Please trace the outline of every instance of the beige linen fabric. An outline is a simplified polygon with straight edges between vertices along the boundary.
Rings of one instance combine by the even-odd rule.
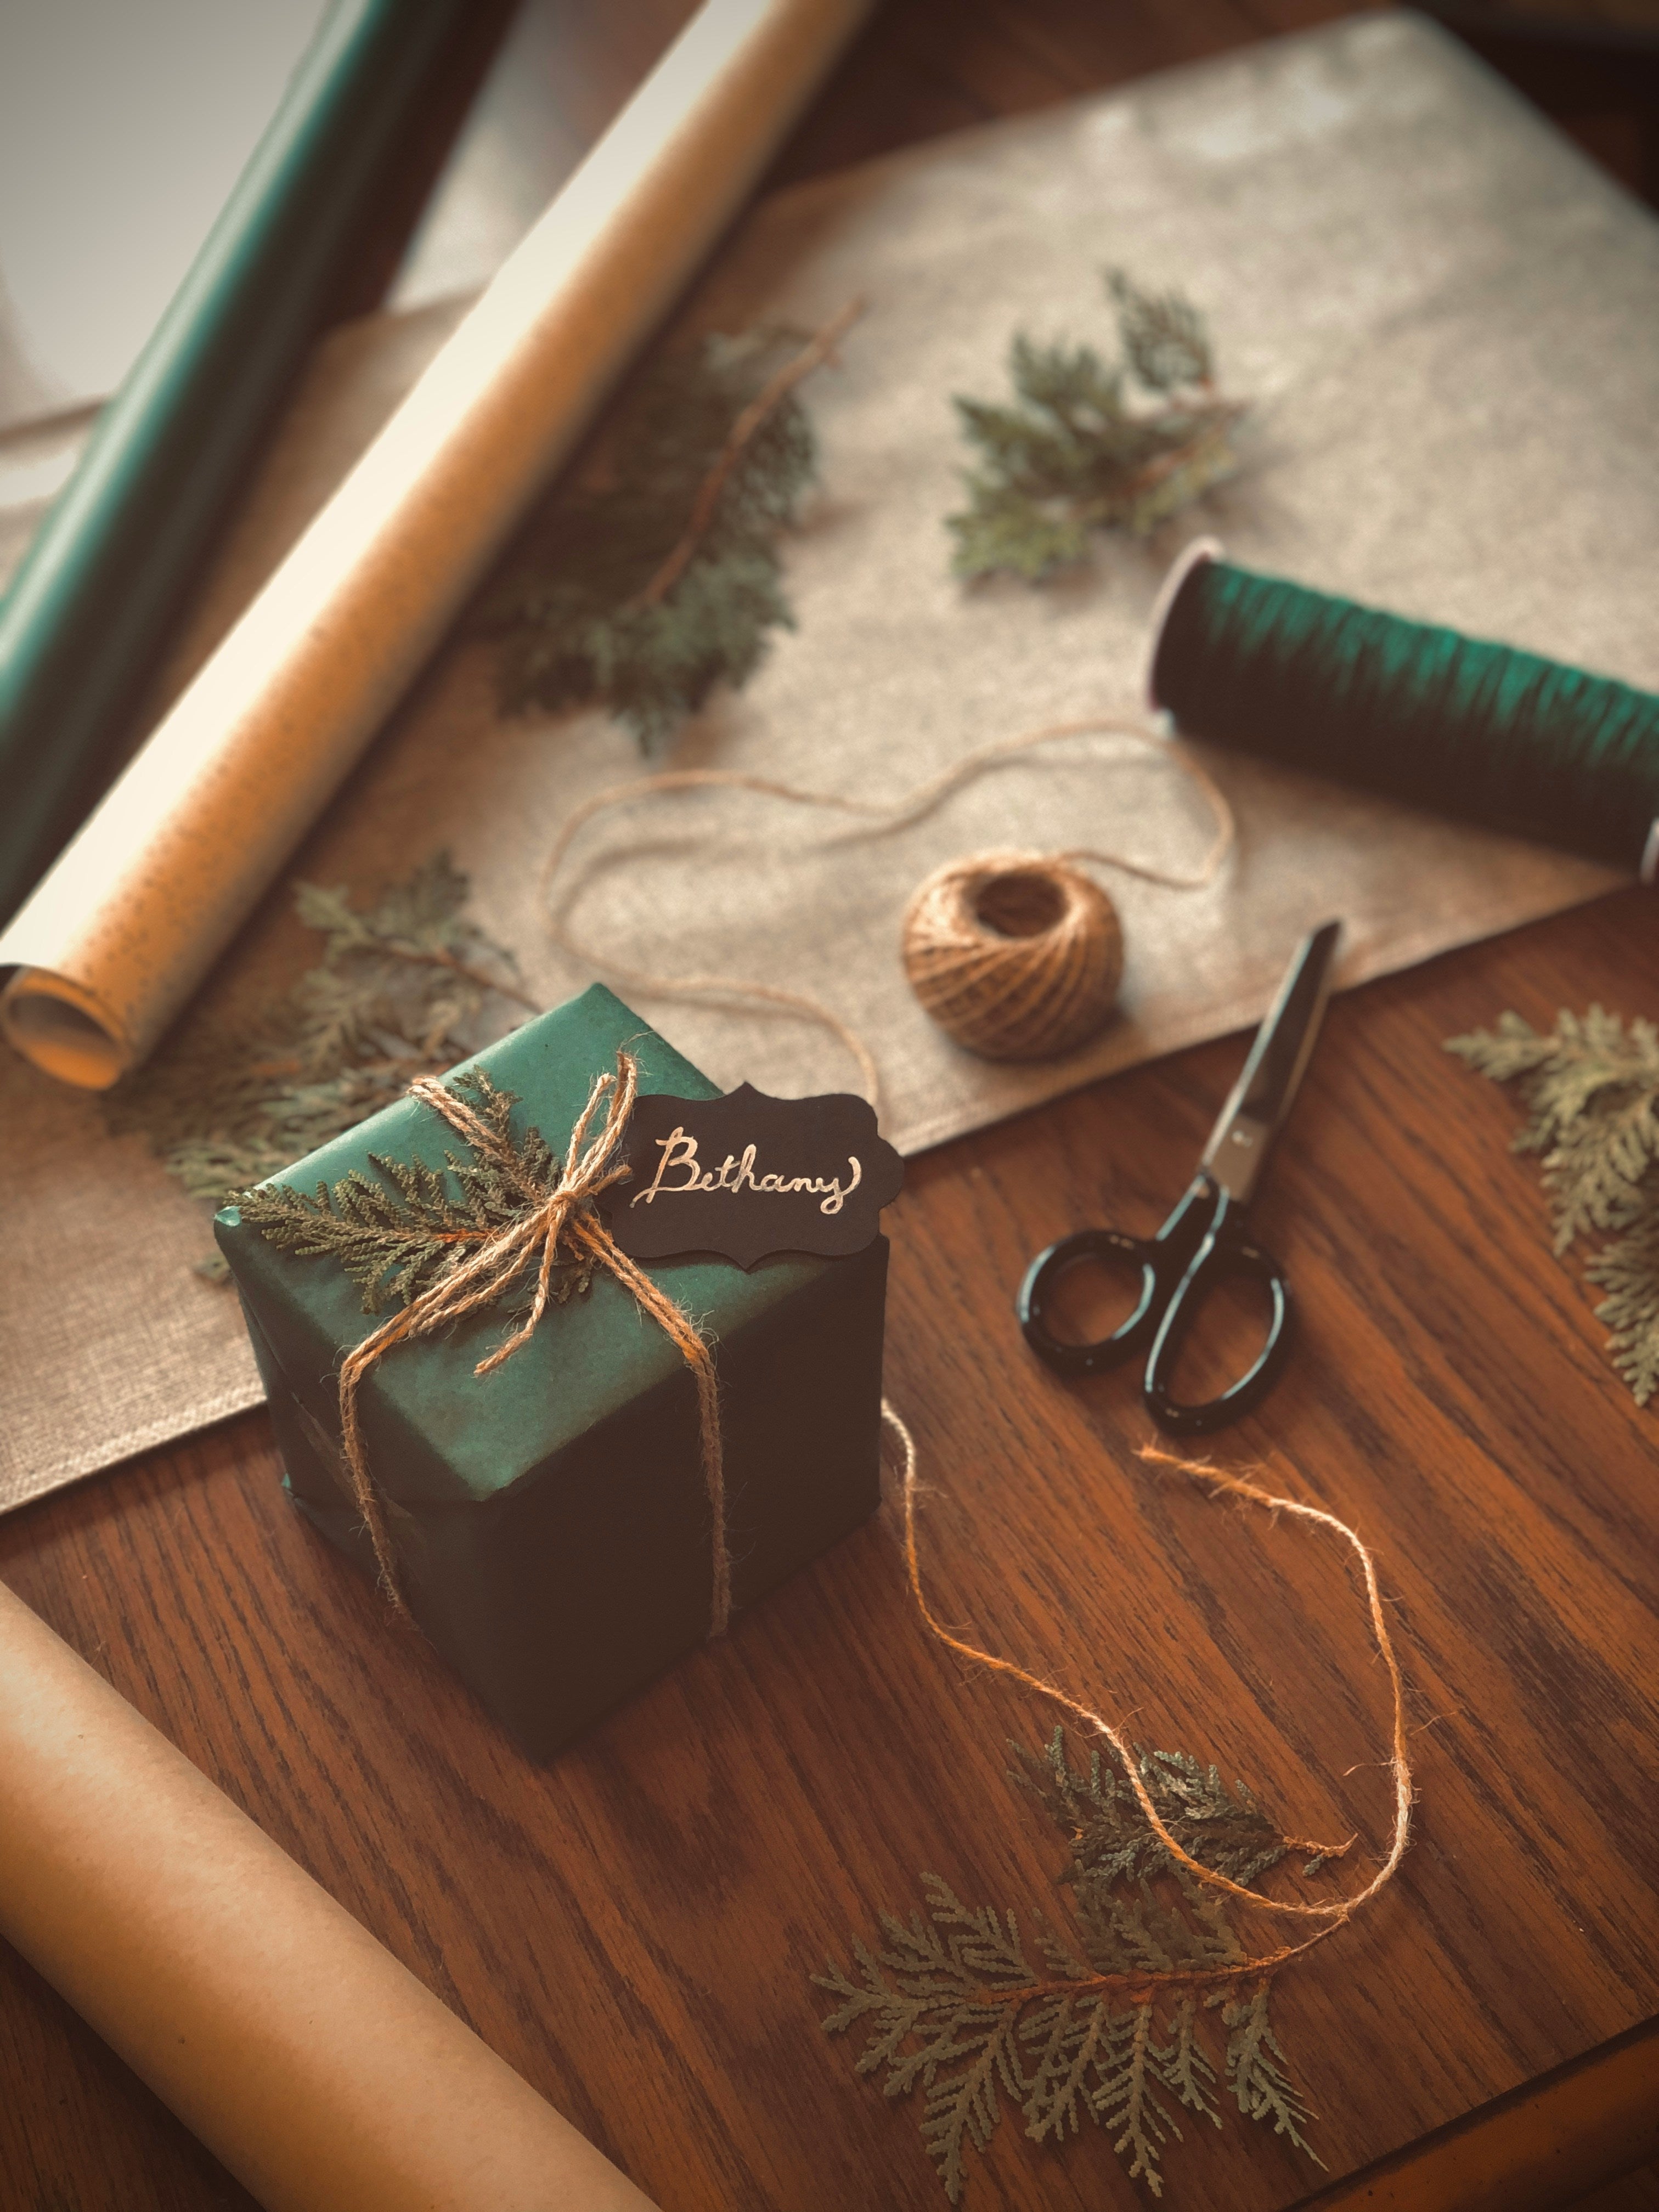
[[[1187,291],[1211,316],[1227,388],[1251,399],[1244,474],[1194,519],[1248,564],[1659,686],[1650,585],[1659,479],[1659,227],[1445,37],[1418,18],[1375,15],[931,145],[777,197],[743,226],[689,311],[700,325],[819,324],[856,293],[869,312],[808,395],[823,443],[823,490],[787,558],[799,622],[744,694],[718,702],[681,738],[674,763],[743,769],[817,787],[896,797],[975,745],[1042,723],[1133,705],[1158,578],[1179,544],[1106,547],[1094,573],[1035,594],[1011,582],[966,592],[950,580],[941,518],[959,495],[951,392],[997,393],[1012,328],[1109,342],[1101,265]],[[1256,1019],[1298,933],[1335,913],[1349,922],[1340,980],[1350,984],[1576,902],[1618,880],[1607,870],[1206,751],[1240,816],[1238,849],[1208,890],[1182,895],[1100,871],[1123,916],[1127,951],[1121,1019],[1091,1048],[1050,1066],[990,1066],[933,1032],[903,987],[895,935],[908,893],[940,860],[984,846],[1103,845],[1181,867],[1203,852],[1208,821],[1185,779],[1125,741],[1101,738],[995,769],[922,824],[888,834],[729,793],[661,799],[593,824],[567,869],[570,927],[637,966],[747,975],[825,999],[873,1048],[888,1133],[911,1152],[1131,1063]],[[15,1503],[258,1398],[234,1303],[188,1274],[206,1229],[136,1140],[103,1138],[95,1107],[15,1063],[0,1078],[7,1252],[0,1301],[5,1400],[0,1500]],[[540,860],[568,809],[644,769],[626,734],[599,715],[506,720],[494,711],[487,649],[465,641],[442,654],[295,861],[295,874],[368,884],[447,843],[474,879],[479,919],[520,954],[530,989],[550,1004],[590,979],[548,945],[535,897]],[[434,338],[436,318],[372,325],[341,338],[259,494],[289,538]],[[793,1017],[654,1000],[623,991],[715,1079],[786,1092],[851,1087],[855,1075],[835,1038]],[[307,941],[273,897],[209,988],[248,993],[290,978]],[[228,603],[276,551],[256,504],[229,558]],[[1103,1102],[1103,1176],[1110,1172],[1110,1096]]]

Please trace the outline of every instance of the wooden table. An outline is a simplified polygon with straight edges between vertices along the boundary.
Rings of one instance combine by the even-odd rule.
[[[1413,1846],[1393,1887],[1279,1984],[1275,2008],[1326,2172],[1237,2115],[1169,2148],[1167,2202],[1269,2212],[1295,2204],[1543,2207],[1658,2149],[1659,1412],[1638,1412],[1608,1364],[1577,1260],[1553,1257],[1534,1163],[1510,1155],[1511,1103],[1443,1053],[1443,1040],[1513,1008],[1546,1025],[1559,1005],[1656,1012],[1659,901],[1632,890],[1339,1000],[1258,1215],[1298,1286],[1300,1334],[1285,1379],[1217,1455],[1352,1521],[1377,1551],[1407,1679],[1419,1796]],[[405,1962],[672,2212],[890,2212],[943,2203],[909,2101],[887,2102],[816,2024],[828,2002],[807,1978],[939,1872],[975,1904],[1048,1905],[1063,1854],[1005,1780],[1005,1739],[1046,1736],[1053,1713],[927,1641],[905,1592],[891,1508],[543,1771],[521,1759],[425,1648],[390,1631],[370,1590],[287,1509],[262,1413],[137,1462],[0,1522],[0,1573]],[[922,1158],[896,1212],[887,1379],[921,1447],[927,1569],[945,1617],[1120,1717],[1148,1744],[1186,1748],[1243,1777],[1301,1834],[1361,1835],[1344,1880],[1358,1882],[1388,1833],[1384,1695],[1352,1572],[1327,1542],[1220,1505],[1134,1457],[1150,1431],[1127,1376],[1066,1384],[1030,1361],[1011,1321],[1011,1291],[1031,1250],[1085,1220],[1153,1227],[1185,1176],[1241,1055],[1235,1038],[1139,1070]],[[25,2212],[197,2212],[252,2202],[15,1955],[0,1952],[0,2204]],[[969,2178],[969,2207],[1099,2208],[1138,2201],[1103,2136],[1040,2150],[1010,2114]],[[1036,52],[1050,94],[1113,79],[1106,11],[992,6],[960,10],[963,72]],[[945,34],[944,12],[911,7],[877,26],[797,143],[834,152],[834,104]],[[1133,18],[1133,66],[1177,58],[1255,27],[1228,0]],[[1607,2212],[1656,2201],[1635,2181],[1598,2198]],[[858,104],[842,153],[868,151],[869,106]]]

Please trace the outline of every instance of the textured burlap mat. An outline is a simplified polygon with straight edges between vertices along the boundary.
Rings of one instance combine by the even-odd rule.
[[[1011,582],[966,592],[949,579],[944,529],[963,460],[948,396],[999,393],[1012,329],[1111,341],[1097,271],[1106,264],[1190,295],[1211,317],[1227,389],[1251,400],[1244,474],[1194,519],[1248,564],[1659,686],[1650,581],[1659,491],[1659,227],[1438,32],[1412,16],[1370,16],[1094,100],[966,134],[778,197],[747,220],[691,307],[700,325],[819,324],[856,292],[869,313],[807,397],[823,441],[823,490],[787,557],[799,623],[744,694],[720,702],[682,737],[675,763],[748,769],[820,787],[896,796],[972,747],[1042,722],[1133,705],[1157,582],[1177,544],[1108,547],[1093,574],[1035,594]],[[885,835],[731,793],[665,799],[593,825],[567,871],[572,927],[636,965],[753,976],[823,998],[867,1038],[881,1069],[886,1130],[912,1152],[1121,1067],[1257,1018],[1297,935],[1334,914],[1350,925],[1340,979],[1349,984],[1578,901],[1615,880],[1603,869],[1206,753],[1239,811],[1240,845],[1212,888],[1182,895],[1101,872],[1122,914],[1129,952],[1121,1020],[1092,1048],[1054,1066],[997,1068],[964,1056],[930,1028],[906,991],[895,955],[899,913],[924,872],[975,846],[1103,844],[1179,866],[1203,851],[1207,821],[1184,779],[1104,738],[997,769],[920,826]],[[96,1105],[11,1062],[0,1074],[6,1265],[0,1273],[0,1504],[15,1504],[258,1400],[234,1302],[190,1274],[206,1224],[135,1140],[106,1139]],[[300,855],[294,873],[369,885],[447,843],[474,878],[478,915],[550,1004],[590,980],[549,948],[533,896],[541,858],[568,809],[643,767],[628,736],[600,716],[508,721],[495,714],[485,649],[460,642],[444,654]],[[437,342],[446,314],[362,325],[330,342],[226,559],[195,653],[291,538]],[[851,1087],[855,1075],[835,1038],[792,1018],[660,1001],[623,991],[713,1078],[787,1092]],[[307,957],[284,897],[270,902],[209,988],[242,994],[288,981]]]

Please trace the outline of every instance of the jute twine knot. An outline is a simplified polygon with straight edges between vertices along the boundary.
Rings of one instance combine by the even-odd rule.
[[[902,959],[908,980],[924,1012],[957,1042],[988,1059],[1018,1060],[1054,1057],[1075,1049],[1104,1025],[1115,1002],[1123,968],[1122,933],[1116,910],[1103,889],[1060,856],[1014,851],[974,854],[944,865],[919,884],[906,909],[902,927]]]
[[[338,1389],[343,1455],[355,1498],[374,1548],[382,1588],[399,1615],[408,1618],[384,1502],[369,1471],[358,1411],[360,1385],[378,1363],[398,1345],[428,1337],[503,1297],[531,1269],[536,1273],[535,1293],[524,1319],[473,1370],[479,1377],[492,1372],[529,1341],[548,1310],[561,1262],[577,1258],[614,1276],[673,1342],[694,1375],[698,1395],[702,1468],[712,1519],[711,1638],[727,1627],[732,1598],[716,1370],[710,1348],[684,1311],[619,1249],[592,1208],[600,1194],[629,1175],[618,1152],[638,1090],[638,1061],[619,1050],[616,1073],[599,1074],[550,1181],[539,1183],[470,1105],[433,1077],[416,1078],[407,1094],[431,1109],[519,1194],[523,1209],[500,1231],[456,1237],[453,1262],[436,1283],[366,1338],[342,1361]],[[591,1143],[587,1139],[603,1105],[605,1116]]]

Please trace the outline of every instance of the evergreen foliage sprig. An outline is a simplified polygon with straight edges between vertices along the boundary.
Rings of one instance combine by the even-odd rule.
[[[1212,349],[1202,318],[1184,297],[1142,292],[1121,270],[1110,270],[1104,277],[1115,308],[1121,358],[1107,362],[1091,344],[1040,343],[1022,331],[1013,337],[1008,361],[1015,404],[998,404],[959,396],[953,402],[977,462],[964,476],[969,505],[946,520],[955,538],[952,570],[968,579],[1004,569],[1032,582],[1088,558],[1093,532],[1116,528],[1143,538],[1237,469],[1229,432],[1244,408],[1216,392]]]
[[[1553,1218],[1556,1252],[1564,1254],[1581,1236],[1607,1237],[1584,1268],[1587,1280],[1607,1293],[1595,1310],[1609,1328],[1608,1350],[1638,1405],[1646,1404],[1659,1387],[1659,1028],[1638,1018],[1628,1024],[1594,1005],[1582,1017],[1563,1009],[1552,1032],[1540,1034],[1513,1012],[1501,1014],[1494,1031],[1480,1030],[1449,1040],[1446,1048],[1480,1074],[1516,1086],[1529,1115],[1512,1148],[1542,1154],[1542,1180]]]
[[[965,2151],[987,2148],[1007,2096],[1020,2109],[1030,2140],[1059,2143],[1086,2118],[1107,2130],[1131,2175],[1162,2194],[1161,2157],[1182,2108],[1219,2128],[1223,2096],[1312,2155],[1302,2133],[1311,2115],[1291,2079],[1268,2012],[1272,1968],[1264,1971],[1236,1936],[1223,1897],[1176,1862],[1147,1823],[1124,1773],[1097,1751],[1085,1771],[1072,1766],[1063,1729],[1036,1751],[1012,1745],[1021,1765],[1009,1778],[1030,1792],[1068,1844],[1073,1924],[1060,1929],[1034,1911],[1035,1965],[1012,1911],[969,1907],[938,1874],[921,1875],[927,1911],[881,1915],[881,1944],[854,1943],[854,1975],[831,1963],[814,1981],[841,2001],[821,2024],[832,2035],[859,2027],[865,2038],[855,2070],[884,2074],[888,2097],[922,2089],[921,2134],[952,2205],[966,2184]],[[1246,1789],[1182,1753],[1139,1751],[1138,1771],[1169,1831],[1194,1859],[1249,1886],[1292,1848]],[[1218,2012],[1223,2038],[1206,2039],[1203,2018]]]
[[[440,853],[365,908],[354,905],[345,889],[295,884],[299,917],[324,938],[321,957],[284,996],[240,1018],[203,1014],[188,1018],[149,1063],[105,1095],[106,1121],[113,1133],[140,1133],[191,1196],[218,1206],[230,1193],[264,1180],[398,1098],[418,1073],[441,1074],[485,1042],[478,1029],[507,1000],[533,1008],[517,982],[512,957],[465,917],[468,880]],[[200,1271],[217,1278],[222,1267],[209,1259]]]
[[[330,1256],[358,1286],[366,1314],[410,1304],[441,1282],[478,1244],[509,1228],[546,1196],[559,1172],[555,1157],[538,1129],[515,1130],[512,1117],[517,1095],[496,1087],[481,1068],[459,1075],[450,1087],[471,1108],[495,1140],[490,1154],[464,1158],[446,1149],[444,1168],[369,1153],[370,1176],[354,1169],[332,1185],[319,1182],[313,1195],[278,1181],[231,1194],[245,1220],[280,1249],[299,1257]],[[558,1304],[589,1288],[592,1264],[580,1256],[562,1260],[554,1269],[554,1292]]]
[[[721,683],[740,689],[763,659],[771,630],[793,627],[775,542],[797,520],[802,497],[816,475],[817,440],[794,387],[830,353],[857,307],[848,309],[803,348],[777,332],[709,337],[697,348],[660,356],[634,382],[607,429],[596,469],[559,488],[528,528],[480,609],[479,626],[500,640],[499,691],[508,712],[603,702],[652,750]]]

